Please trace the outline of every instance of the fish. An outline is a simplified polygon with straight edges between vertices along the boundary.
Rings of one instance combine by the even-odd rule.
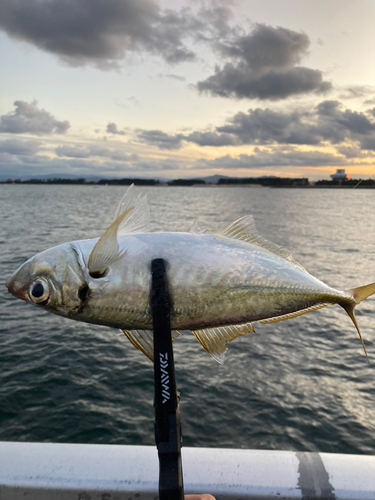
[[[153,361],[152,313],[150,303],[151,277],[151,260],[158,258],[165,259],[171,303],[170,317],[173,341],[177,339],[183,331],[190,330],[201,344],[216,361],[223,363],[227,344],[240,336],[254,331],[253,323],[267,324],[291,319],[333,304],[339,304],[350,317],[357,331],[367,359],[366,349],[354,313],[355,307],[363,300],[375,293],[375,283],[342,291],[333,288],[308,273],[293,257],[289,251],[265,239],[256,231],[253,216],[244,216],[216,233],[208,233],[195,222],[189,232],[147,232],[150,212],[146,197],[137,194],[133,185],[127,191],[117,207],[114,220],[101,237],[64,243],[36,254],[17,269],[5,284],[12,295],[45,310],[73,320],[119,328],[134,346]]]

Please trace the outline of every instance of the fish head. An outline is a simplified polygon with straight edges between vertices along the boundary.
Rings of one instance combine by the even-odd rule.
[[[66,243],[37,254],[20,266],[6,282],[5,285],[10,293],[20,299],[57,314],[68,317],[74,316],[80,308],[82,304],[82,290],[87,290],[87,283],[84,269],[80,260],[80,254],[73,243]]]

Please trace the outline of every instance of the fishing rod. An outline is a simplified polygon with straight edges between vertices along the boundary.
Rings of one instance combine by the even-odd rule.
[[[169,297],[167,276],[164,259],[154,259],[151,263],[152,280],[151,285],[151,307],[153,322],[154,350],[154,365],[155,397],[154,401],[155,415],[155,440],[158,451],[159,463],[159,500],[183,500],[184,496],[181,455],[182,436],[181,431],[181,418],[179,404],[179,396],[177,392],[175,377],[170,320],[171,302]]]

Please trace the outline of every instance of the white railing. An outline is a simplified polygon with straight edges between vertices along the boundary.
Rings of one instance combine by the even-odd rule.
[[[218,500],[319,498],[353,500],[358,499],[375,500],[375,456],[370,456],[296,452],[205,448],[182,448],[183,469],[185,493],[212,493]],[[154,500],[158,495],[158,460],[156,447],[136,446],[0,442],[0,500],[7,500]]]

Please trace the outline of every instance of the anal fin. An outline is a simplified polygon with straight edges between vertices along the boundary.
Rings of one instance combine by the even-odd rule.
[[[152,330],[121,330],[126,336],[132,344],[144,354],[153,362],[154,353],[153,332]],[[172,341],[175,341],[182,333],[180,330],[172,330]]]
[[[192,330],[192,332],[201,344],[215,360],[223,365],[226,348],[226,343],[230,342],[236,338],[250,332],[255,332],[251,323],[244,323],[242,324],[232,325],[202,329]]]
[[[262,320],[258,320],[257,323],[266,324],[278,322],[298,317],[313,311],[318,310],[327,306],[332,305],[334,305],[331,303],[325,303],[316,305],[297,311],[282,315],[268,318]]]

